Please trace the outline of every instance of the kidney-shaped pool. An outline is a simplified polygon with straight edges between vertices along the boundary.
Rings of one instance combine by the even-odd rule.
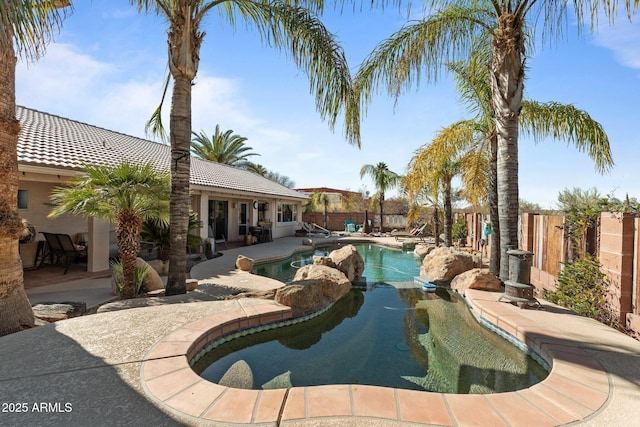
[[[236,372],[249,377],[255,389],[268,389],[330,384],[362,384],[451,393],[489,393],[511,391],[529,387],[547,377],[548,371],[520,349],[478,323],[462,298],[456,293],[440,287],[434,292],[426,292],[412,283],[419,272],[419,264],[413,255],[371,245],[356,245],[366,264],[364,276],[369,280],[366,288],[355,288],[320,315],[301,323],[247,335],[215,347],[198,360],[193,367],[203,378],[218,383],[234,364],[246,367]],[[281,271],[307,263],[308,253],[268,266],[262,271]],[[279,280],[288,281],[284,275],[275,275]]]

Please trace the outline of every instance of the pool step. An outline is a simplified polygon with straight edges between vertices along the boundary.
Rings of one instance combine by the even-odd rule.
[[[414,278],[414,282],[415,284],[420,286],[423,290],[428,291],[435,291],[436,289],[436,285],[425,278],[420,276],[415,276]]]

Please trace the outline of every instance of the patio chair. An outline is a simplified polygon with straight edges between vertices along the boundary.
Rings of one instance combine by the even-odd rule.
[[[65,234],[41,232],[45,238],[47,245],[46,251],[38,267],[41,267],[48,254],[52,266],[53,265],[63,265],[65,269],[63,274],[66,274],[72,262],[79,260],[77,259],[87,257],[87,250],[85,246],[78,245],[74,244],[70,236]]]
[[[356,232],[356,227],[352,220],[351,219],[347,219],[346,221],[345,219],[345,232]]]
[[[317,235],[321,235],[326,238],[330,237],[332,232],[314,223],[309,223],[303,222],[302,221],[301,226],[309,236]]]
[[[421,227],[412,229],[408,232],[404,231],[405,232],[392,232],[391,235],[395,237],[395,240],[402,240],[402,238],[416,238],[424,241],[426,236],[424,232],[427,224],[425,222]]]

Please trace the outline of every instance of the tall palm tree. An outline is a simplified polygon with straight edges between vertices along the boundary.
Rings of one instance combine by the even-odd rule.
[[[191,142],[191,151],[195,154],[203,159],[249,170],[253,163],[249,161],[249,157],[254,156],[259,156],[259,154],[252,152],[252,147],[245,145],[247,138],[233,133],[233,130],[227,130],[222,134],[218,125],[216,125],[214,134],[210,137],[202,130],[199,135],[193,132],[194,139]]]
[[[396,173],[390,170],[385,162],[380,162],[375,165],[367,164],[363,165],[360,170],[360,177],[369,176],[374,181],[374,185],[377,191],[375,197],[378,199],[380,216],[380,231],[383,231],[383,208],[385,197],[385,192],[397,186],[400,181],[400,176]]]
[[[423,147],[416,151],[410,162],[407,175],[414,185],[439,188],[443,198],[445,246],[450,247],[452,243],[453,211],[452,208],[452,179],[461,172],[463,159],[461,158],[444,158],[439,156],[434,152],[438,145],[432,144]],[[443,129],[438,134],[435,139],[446,137],[447,129]]]
[[[470,57],[475,46],[474,41],[486,36],[491,40],[491,53],[488,63],[489,84],[491,89],[491,107],[496,135],[496,183],[498,190],[498,211],[501,257],[500,278],[508,278],[507,249],[518,245],[518,134],[525,75],[525,55],[526,25],[530,23],[531,33],[557,38],[561,33],[569,16],[569,3],[528,0],[500,0],[479,3],[474,0],[431,0],[426,3],[435,13],[423,19],[411,22],[377,46],[361,65],[354,82],[359,104],[368,104],[378,85],[385,85],[395,98],[415,83],[424,75],[429,82],[436,82],[447,64]],[[577,19],[576,25],[579,30],[583,29],[585,15],[589,15],[592,28],[597,27],[598,0],[581,0],[570,4]],[[605,14],[612,20],[618,2],[614,0],[604,2]],[[637,9],[638,2],[624,1],[628,10]],[[347,114],[347,120],[360,116]],[[350,129],[357,129],[355,122]],[[352,139],[358,140],[354,132]],[[542,25],[538,32],[537,24]]]
[[[173,88],[170,117],[171,167],[171,201],[170,228],[172,245],[166,295],[186,293],[186,259],[183,252],[186,242],[190,200],[189,191],[191,123],[191,90],[198,71],[201,47],[205,34],[201,28],[207,17],[214,9],[233,26],[240,18],[259,32],[266,44],[281,49],[289,50],[292,59],[309,77],[311,92],[315,93],[316,107],[322,117],[333,126],[341,109],[352,99],[350,70],[347,65],[345,56],[332,34],[327,31],[315,14],[322,11],[325,2],[318,0],[297,1],[293,0],[256,1],[230,0],[223,2],[216,0],[129,0],[140,11],[156,13],[168,22],[168,59]],[[150,126],[158,131],[160,114],[158,109]]]
[[[20,331],[23,326],[30,327],[34,322],[33,311],[24,290],[23,271],[19,250],[19,237],[23,229],[17,205],[18,177],[17,147],[20,125],[16,118],[15,85],[16,53],[26,60],[35,60],[44,54],[45,47],[52,35],[58,31],[66,14],[70,9],[60,9],[71,4],[67,1],[48,1],[42,0],[24,1],[9,0],[0,2],[0,165],[0,251],[0,336]]]
[[[68,187],[58,187],[51,193],[51,199],[55,205],[49,216],[58,216],[66,212],[100,219],[116,223],[116,238],[123,271],[123,298],[134,298],[136,290],[134,280],[136,260],[140,247],[140,237],[143,221],[154,219],[166,222],[168,218],[170,178],[168,172],[156,172],[150,164],[138,165],[125,162],[114,168],[106,166],[85,166],[86,174],[70,179]]]

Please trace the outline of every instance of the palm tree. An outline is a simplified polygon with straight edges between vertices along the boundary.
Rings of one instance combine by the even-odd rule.
[[[295,182],[288,177],[280,174],[276,172],[268,170],[267,168],[260,164],[250,163],[246,169],[266,178],[279,184],[290,189],[295,189]]]
[[[191,142],[191,151],[203,159],[245,169],[249,169],[254,164],[247,159],[252,156],[259,156],[259,154],[251,152],[252,148],[244,144],[247,138],[234,134],[232,129],[221,134],[219,125],[216,125],[214,134],[209,138],[203,130],[198,135],[193,131],[194,138]]]
[[[23,1],[8,0],[0,3],[0,81],[2,85],[0,89],[0,162],[2,166],[0,176],[0,286],[0,337],[21,330],[23,326],[32,327],[34,322],[33,311],[24,290],[23,271],[19,250],[19,237],[23,230],[17,204],[18,182],[19,178],[17,156],[17,148],[20,125],[16,117],[15,88],[16,49],[18,55],[27,60],[36,60],[44,54],[45,47],[53,34],[58,31],[68,10],[59,8],[70,6],[70,2],[37,0],[27,2]]]
[[[463,158],[443,158],[438,156],[434,149],[438,147],[438,143],[426,146],[416,151],[410,162],[407,175],[414,186],[424,187],[439,188],[443,198],[445,246],[450,247],[452,243],[453,211],[452,208],[452,179],[462,171]],[[448,128],[439,132],[435,139],[446,137]]]
[[[377,191],[375,197],[378,199],[380,216],[380,230],[382,233],[383,227],[383,206],[385,198],[385,192],[397,186],[400,181],[400,176],[396,173],[390,170],[384,162],[380,162],[375,165],[366,164],[361,167],[360,172],[360,177],[363,178],[366,174],[374,181],[374,185]]]
[[[309,197],[308,202],[306,206],[311,210],[315,210],[319,207],[323,207],[324,217],[324,228],[326,229],[328,225],[328,215],[329,195],[325,192],[313,192]]]
[[[385,85],[396,99],[402,92],[418,82],[424,73],[428,82],[436,82],[446,64],[471,57],[476,41],[484,37],[490,39],[491,53],[488,63],[489,85],[491,89],[491,103],[492,119],[495,125],[498,201],[497,205],[501,256],[500,278],[508,278],[507,248],[518,247],[518,141],[519,123],[524,88],[526,24],[531,15],[531,33],[556,37],[561,34],[569,14],[567,2],[542,2],[534,0],[501,0],[479,3],[473,0],[432,0],[426,5],[437,12],[423,19],[411,22],[377,46],[362,64],[354,81],[354,88],[360,105],[369,102],[378,85]],[[586,0],[572,3],[578,29],[582,29],[585,15],[590,14],[592,28],[596,27],[599,2],[595,0]],[[617,1],[605,1],[605,14],[612,20],[617,5]],[[637,7],[637,2],[625,2],[628,11]],[[359,119],[358,114],[346,114],[347,120]],[[539,32],[535,26],[539,22],[543,27]],[[349,129],[357,129],[355,121]],[[357,141],[357,136],[354,132],[351,138]],[[357,108],[355,103],[346,106]]]
[[[313,0],[300,2],[287,0],[265,1],[251,1],[231,0],[224,2],[216,0],[131,0],[131,4],[137,5],[139,11],[152,12],[166,19],[168,26],[168,61],[173,87],[170,117],[171,177],[170,227],[172,245],[166,295],[186,293],[186,259],[183,251],[186,244],[190,197],[189,192],[191,121],[191,90],[198,71],[201,47],[205,34],[201,27],[209,13],[215,8],[233,27],[239,17],[258,31],[269,46],[289,50],[294,61],[309,76],[311,92],[315,93],[316,107],[322,117],[334,125],[341,108],[352,100],[350,71],[347,65],[345,56],[332,34],[328,32],[314,13],[321,13],[324,5],[323,1]],[[149,125],[158,132],[161,127],[159,106]]]
[[[169,172],[156,172],[150,164],[138,165],[125,162],[114,168],[106,166],[85,166],[86,175],[71,178],[68,187],[58,187],[52,192],[51,199],[56,205],[48,216],[57,216],[67,212],[100,219],[116,223],[116,238],[123,271],[123,298],[134,298],[136,292],[134,277],[137,255],[140,248],[140,236],[144,220],[153,219],[167,221],[169,202]],[[184,257],[185,245],[182,249]]]

